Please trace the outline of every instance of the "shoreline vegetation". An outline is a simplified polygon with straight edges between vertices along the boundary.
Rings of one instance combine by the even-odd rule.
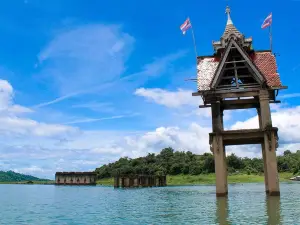
[[[215,174],[211,174],[191,175],[184,175],[180,174],[182,175],[167,175],[167,186],[179,186],[202,185],[214,185],[215,183]],[[232,175],[228,175],[228,183],[231,184],[254,183],[263,183],[264,181],[264,174],[230,174]],[[114,178],[105,178],[97,180],[97,185],[112,186],[113,186],[114,182]],[[293,175],[293,173],[279,173],[279,178],[280,182],[294,182],[290,180],[289,180]]]
[[[15,181],[17,182],[10,181],[6,182],[4,181],[0,181],[0,184],[29,184],[27,185],[32,184],[47,185],[51,185],[55,184],[55,181],[50,180],[48,181]]]
[[[152,154],[150,153],[146,156],[133,159],[125,157],[121,158],[116,162],[101,166],[95,170],[98,179],[97,184],[102,185],[114,185],[113,176],[120,175],[130,176],[135,174],[156,175],[167,175],[167,186],[179,185],[215,184],[215,169],[214,158],[211,153],[205,153],[201,155],[196,155],[189,151],[175,151],[171,148],[163,148],[159,154]],[[228,179],[228,183],[247,183],[264,182],[264,169],[262,158],[255,158],[239,157],[234,154],[226,156],[227,163]],[[277,156],[277,163],[280,182],[290,181],[290,178],[299,174],[300,172],[300,150],[293,153],[287,149],[282,155]]]
[[[205,153],[201,155],[196,155],[189,151],[174,151],[171,147],[162,149],[158,154],[150,153],[146,156],[133,159],[124,156],[115,162],[104,165],[95,169],[97,176],[97,184],[113,186],[113,176],[120,175],[130,176],[135,174],[154,175],[167,175],[167,185],[170,186],[211,184],[215,184],[215,171],[214,158],[211,153]],[[228,179],[228,183],[253,183],[264,182],[264,175],[263,162],[262,158],[255,158],[239,157],[234,154],[226,156],[227,163]],[[300,150],[293,153],[287,149],[282,155],[277,156],[277,163],[280,182],[287,182],[292,177],[300,174]],[[21,174],[10,171],[6,172],[0,171],[0,184],[54,184],[54,180],[41,179],[28,175]]]
[[[186,175],[180,174],[182,175],[167,175],[167,186],[178,186],[201,185],[215,185],[215,174],[210,174],[190,175]],[[260,183],[264,182],[264,174],[232,174],[228,176],[228,184],[254,183]],[[53,185],[56,183],[50,180],[48,181],[35,181],[29,182],[31,181],[11,182],[0,182],[0,184],[32,184],[49,185]],[[114,178],[105,178],[97,180],[97,185],[109,186],[113,186],[114,182]],[[279,178],[280,182],[294,182],[289,180],[293,175],[292,173],[285,172],[287,173],[279,173]]]

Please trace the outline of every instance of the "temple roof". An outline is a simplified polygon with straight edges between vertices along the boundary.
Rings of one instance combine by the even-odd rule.
[[[275,56],[269,51],[261,51],[255,52],[249,55],[251,59],[254,64],[262,74],[266,80],[267,85],[270,87],[280,87],[281,83],[279,75],[277,72],[277,68]],[[210,56],[206,56],[204,57],[198,57],[197,70],[197,83],[198,91],[209,91],[211,88],[211,84],[220,61],[220,57]]]
[[[231,12],[229,7],[227,5],[226,11],[227,17],[227,21],[226,26],[224,32],[222,36],[222,38],[226,38],[230,33],[231,35],[231,33],[236,35],[237,36],[241,37],[243,36],[237,29],[234,25],[231,18],[230,13]]]
[[[241,43],[245,46],[250,47],[252,42],[252,38],[245,38],[245,37],[235,26],[231,18],[231,11],[229,7],[227,5],[226,10],[227,18],[227,22],[223,34],[220,39],[220,41],[213,41],[213,43],[212,43],[215,50],[217,52],[222,49],[224,49],[229,40],[229,39],[233,38]]]
[[[230,14],[230,8],[226,7],[227,21],[225,30],[219,41],[213,43],[215,53],[210,56],[202,56],[197,58],[197,87],[199,92],[202,92],[219,89],[234,89],[257,86],[261,87],[264,86],[274,89],[281,89],[284,87],[281,83],[279,74],[277,72],[277,66],[275,56],[270,50],[258,51],[253,50],[252,45],[252,37],[246,38],[233,24]]]

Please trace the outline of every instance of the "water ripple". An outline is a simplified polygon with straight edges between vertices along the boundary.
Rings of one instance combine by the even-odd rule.
[[[229,198],[215,198],[215,186],[164,187],[160,188],[125,189],[117,189],[99,186],[93,187],[34,185],[0,185],[0,213],[0,224],[41,225],[47,224],[72,225],[101,224],[113,225],[158,224],[239,224],[269,224],[273,225],[280,224],[299,224],[300,200],[300,183],[281,183],[281,197],[266,197],[264,191],[264,184],[229,185]]]

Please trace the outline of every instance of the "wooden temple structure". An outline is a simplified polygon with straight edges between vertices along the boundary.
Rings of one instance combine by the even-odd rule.
[[[167,184],[166,180],[166,176],[145,175],[144,175],[120,175],[114,177],[114,187],[117,188],[122,187],[120,188],[139,187],[159,187],[166,186]]]
[[[216,196],[227,196],[228,192],[227,178],[226,147],[231,145],[260,144],[262,149],[262,153],[264,165],[265,187],[266,192],[271,196],[280,195],[276,156],[276,149],[278,146],[278,128],[272,126],[270,103],[280,103],[276,98],[278,91],[287,87],[282,85],[277,70],[276,60],[274,54],[269,50],[254,50],[252,47],[252,38],[246,38],[234,25],[231,18],[229,6],[226,8],[227,18],[227,22],[224,33],[221,37],[220,41],[213,41],[214,54],[210,56],[197,56],[197,92],[193,93],[193,96],[201,96],[203,100],[203,105],[199,106],[201,108],[210,107],[212,115],[212,131],[209,135],[209,144],[215,160],[216,186]],[[223,119],[223,114],[224,110],[244,109],[249,109],[256,108],[259,121],[259,129],[231,130],[224,130]]]

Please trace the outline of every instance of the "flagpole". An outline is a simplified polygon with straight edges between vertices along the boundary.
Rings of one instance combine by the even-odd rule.
[[[196,56],[196,75],[197,73],[197,62],[198,64],[197,57],[198,57],[196,45],[195,37],[193,29],[193,26],[191,22],[190,18],[188,18],[191,24],[191,29],[193,41],[195,54]]]
[[[191,23],[191,28],[193,41],[194,45],[194,49],[196,57],[197,59],[198,54],[197,53],[196,44],[195,37],[193,29],[193,25]]]
[[[271,23],[269,27],[269,31],[270,45],[270,49],[272,53],[272,46],[273,48],[272,43],[272,24]]]

